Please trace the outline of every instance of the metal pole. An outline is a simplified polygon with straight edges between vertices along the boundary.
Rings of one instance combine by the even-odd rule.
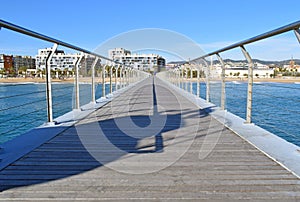
[[[206,61],[204,60],[206,59],[203,60],[207,68],[206,69],[206,101],[209,102],[210,100],[210,67]]]
[[[194,69],[190,68],[190,80],[191,78],[190,85],[190,93],[193,94],[193,88],[191,87],[193,87],[192,83],[193,84],[192,80],[193,78],[193,70]]]
[[[197,97],[200,97],[200,71],[201,70],[197,69]]]
[[[112,93],[112,72],[113,66],[111,66],[110,69],[110,93]]]
[[[225,104],[226,94],[225,89],[226,91],[225,75],[225,64],[223,60],[219,54],[216,54],[216,55],[218,59],[221,64],[222,69],[221,78],[222,85],[221,88],[221,109],[224,110],[225,110]]]
[[[53,56],[57,49],[58,45],[59,44],[54,43],[53,47],[49,53],[46,59],[45,67],[46,73],[46,91],[47,109],[47,122],[50,124],[54,123],[53,122],[53,115],[52,100],[52,96],[51,79],[51,60]]]
[[[84,55],[82,54],[78,57],[77,58],[75,62],[75,109],[80,109],[80,102],[79,87],[79,66],[80,62],[82,59]]]
[[[102,97],[105,97],[106,96],[105,91],[105,65],[103,65],[102,68]]]
[[[248,73],[248,82],[247,99],[247,104],[246,119],[246,123],[251,123],[252,113],[252,105],[253,87],[253,63],[249,53],[246,50],[244,46],[240,46],[241,49],[245,57],[249,64]]]
[[[95,67],[99,59],[97,56],[93,62],[92,67],[91,65],[92,75],[92,84],[91,88],[92,86],[91,90],[92,102],[95,103]]]
[[[117,79],[118,71],[117,73],[118,69],[117,66],[114,66],[115,72],[115,92],[117,89]]]

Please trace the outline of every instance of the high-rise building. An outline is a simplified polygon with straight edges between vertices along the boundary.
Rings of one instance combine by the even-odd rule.
[[[78,56],[78,54],[67,54],[62,50],[57,50],[53,56],[51,60],[50,65],[51,69],[58,69],[62,71],[67,70],[71,71],[75,66],[75,60]],[[47,48],[45,49],[39,49],[38,51],[38,55],[36,55],[36,69],[45,69],[46,65],[46,59],[48,55],[48,54],[51,50],[51,48]]]
[[[35,69],[36,67],[35,60],[36,59],[31,56],[19,56],[15,55],[14,57],[13,55],[13,65],[16,72],[17,72],[21,69],[23,68],[26,69]]]
[[[157,54],[135,54],[137,53],[132,54],[131,51],[127,50],[123,48],[116,48],[115,49],[111,49],[108,53],[110,58],[123,64],[128,65],[140,70],[144,70],[157,71],[158,69],[162,69],[164,67],[159,68],[160,65],[165,65],[165,59]]]

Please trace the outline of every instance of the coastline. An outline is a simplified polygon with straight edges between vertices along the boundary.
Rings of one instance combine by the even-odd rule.
[[[45,79],[37,78],[17,78],[11,77],[13,78],[0,78],[0,83],[45,83]],[[254,78],[254,82],[266,82],[285,83],[292,83],[299,82],[300,84],[300,77],[295,77],[297,78]],[[52,79],[52,82],[69,83],[74,83],[74,78],[69,78],[65,79]],[[228,81],[247,82],[247,78],[227,78],[224,80]],[[78,82],[91,82],[91,77],[80,77]],[[95,79],[98,83],[102,81],[102,77],[96,77]],[[196,78],[190,79],[190,78],[186,80],[196,82],[197,80]],[[219,81],[222,79],[218,78],[213,78],[212,81]],[[105,78],[105,82],[109,82],[109,78]],[[200,78],[200,81],[204,81],[204,78]],[[113,77],[112,82],[116,81]],[[119,77],[118,80],[119,82]]]
[[[10,77],[8,78],[0,78],[0,83],[44,83],[46,82],[44,78],[22,78]],[[76,78],[67,78],[65,79],[51,79],[51,82],[60,83],[74,83],[75,79]],[[80,77],[79,80],[79,82],[91,82],[91,77]],[[98,83],[102,81],[102,78],[100,77],[96,77],[94,81]],[[109,78],[105,78],[105,82],[109,82]],[[112,80],[114,83],[115,79],[115,78],[113,78]],[[119,77],[118,80],[119,82]]]

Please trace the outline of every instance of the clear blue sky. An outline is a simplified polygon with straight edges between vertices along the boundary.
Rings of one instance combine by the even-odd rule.
[[[266,0],[252,0],[248,1],[240,0],[220,0],[216,1],[206,0],[153,0],[149,1],[133,0],[76,0],[29,0],[25,1],[19,0],[9,0],[0,2],[0,19],[13,23],[93,51],[97,46],[115,35],[135,29],[148,28],[161,28],[171,30],[183,34],[198,43],[205,52],[213,51],[225,45],[239,41],[296,21],[300,20],[299,10],[300,6],[300,0],[286,0],[282,1]],[[270,50],[268,51],[263,48],[249,47],[253,52],[253,57],[265,59],[281,59],[292,56],[300,58],[300,47],[292,33],[263,43]],[[2,29],[0,33],[0,52],[7,52],[25,54],[23,48],[30,54],[36,54],[36,49],[50,44],[41,44],[37,41],[24,38]],[[235,53],[229,53],[225,56]]]

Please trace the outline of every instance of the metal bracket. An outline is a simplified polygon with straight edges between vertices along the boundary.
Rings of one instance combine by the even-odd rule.
[[[300,42],[300,29],[298,28],[299,29],[295,29],[294,32],[296,36],[296,39],[297,37],[299,44]]]

